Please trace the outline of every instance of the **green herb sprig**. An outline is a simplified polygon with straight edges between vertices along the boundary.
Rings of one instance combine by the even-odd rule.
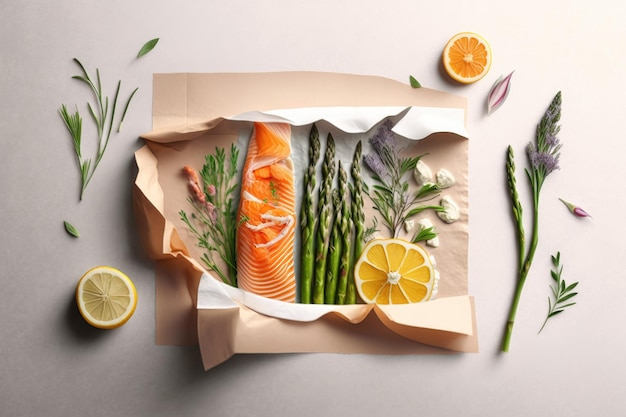
[[[397,238],[406,220],[428,209],[443,210],[441,206],[422,204],[427,200],[431,199],[440,193],[440,188],[435,184],[426,184],[416,191],[411,191],[406,175],[413,170],[422,156],[412,157],[401,157],[402,149],[392,131],[390,122],[386,121],[380,127],[377,133],[370,140],[374,152],[364,155],[364,163],[370,170],[375,183],[369,193],[374,205],[374,209],[378,211],[383,223],[391,232],[393,237]]]
[[[216,272],[224,282],[236,288],[237,282],[236,232],[239,224],[237,217],[239,181],[237,181],[239,150],[233,143],[228,154],[224,148],[216,147],[215,153],[205,155],[205,161],[200,172],[203,184],[199,184],[195,171],[186,170],[192,192],[188,200],[193,205],[194,210],[189,216],[184,209],[179,212],[180,217],[198,241],[197,246],[206,250],[202,256],[202,260],[209,270]],[[218,264],[215,253],[226,266],[226,270],[222,270]]]
[[[86,188],[94,174],[106,151],[111,135],[115,121],[115,114],[122,81],[118,81],[112,101],[104,94],[99,69],[95,69],[95,81],[89,74],[83,65],[78,59],[74,58],[74,62],[79,66],[82,74],[71,77],[86,84],[92,90],[95,100],[95,104],[88,102],[87,107],[97,129],[97,143],[95,159],[85,158],[82,154],[82,118],[77,107],[71,114],[64,103],[58,111],[72,138],[74,149],[81,176],[81,189],[79,199],[82,200]],[[131,101],[137,90],[137,88],[130,94],[118,125],[118,132],[120,131],[125,116]]]
[[[554,281],[554,284],[550,286],[554,299],[554,303],[549,296],[548,299],[548,312],[545,320],[538,333],[541,333],[547,322],[550,318],[563,312],[565,308],[575,305],[577,303],[571,300],[579,293],[573,291],[578,286],[578,281],[568,285],[562,278],[563,267],[560,262],[560,252],[557,252],[557,254],[551,257],[553,268],[551,272],[551,277]]]

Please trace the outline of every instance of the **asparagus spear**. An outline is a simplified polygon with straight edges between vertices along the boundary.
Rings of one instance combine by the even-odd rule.
[[[338,175],[338,188],[334,189],[332,196],[333,202],[334,218],[331,236],[328,246],[328,255],[326,275],[324,303],[329,304],[335,304],[337,291],[339,271],[339,266],[342,250],[342,224],[343,220],[342,215],[342,198],[345,194],[347,179],[346,173],[342,167],[341,162],[339,162]]]
[[[325,277],[328,245],[332,212],[331,211],[331,196],[332,184],[335,173],[335,146],[334,139],[330,133],[328,135],[324,161],[322,167],[322,175],[323,181],[320,185],[319,193],[318,214],[318,223],[316,232],[315,249],[315,263],[314,274],[313,303],[318,304],[323,304],[324,300],[324,293]]]
[[[336,304],[345,304],[348,285],[349,275],[352,269],[351,265],[352,249],[351,241],[352,227],[353,222],[351,216],[349,192],[347,185],[340,190],[342,203],[341,226],[341,238],[342,242],[341,249],[341,255],[339,263],[338,281],[336,299]],[[342,174],[347,177],[345,172]],[[347,179],[343,182],[347,183]]]
[[[352,195],[351,202],[352,219],[354,224],[354,241],[351,247],[351,262],[348,277],[348,282],[346,300],[346,304],[352,304],[356,303],[356,289],[354,279],[354,267],[363,250],[364,240],[364,231],[365,217],[363,207],[363,186],[361,174],[362,145],[360,140],[357,144],[353,158],[351,169],[352,186],[351,191]]]
[[[315,210],[313,198],[314,191],[316,184],[316,174],[315,170],[320,154],[320,148],[319,133],[317,127],[313,124],[309,138],[309,164],[304,176],[304,193],[301,212],[301,226],[302,236],[301,255],[302,259],[300,285],[300,299],[302,303],[311,303],[312,299],[312,291],[314,267],[315,237]]]

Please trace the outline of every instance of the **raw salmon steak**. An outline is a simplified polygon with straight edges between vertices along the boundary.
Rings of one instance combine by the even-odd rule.
[[[296,207],[293,163],[291,159],[291,125],[282,123],[255,123],[242,173],[241,196],[239,211],[240,222],[237,233],[238,288],[269,298],[289,302],[295,302],[296,290],[294,263],[294,252],[296,217]]]

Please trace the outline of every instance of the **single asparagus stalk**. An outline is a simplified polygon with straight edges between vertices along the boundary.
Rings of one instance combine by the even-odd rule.
[[[301,243],[301,265],[300,288],[300,302],[310,304],[312,300],[312,292],[315,258],[315,208],[313,198],[314,192],[316,185],[316,167],[320,154],[320,148],[319,133],[317,127],[313,124],[309,138],[309,164],[304,176],[304,193],[301,212],[301,230],[302,234]]]
[[[346,304],[352,304],[356,303],[356,287],[354,279],[354,267],[363,250],[364,240],[364,228],[365,221],[363,195],[363,186],[361,174],[362,145],[360,140],[356,147],[351,167],[351,177],[352,181],[351,194],[351,214],[354,230],[354,241],[351,247],[351,260],[348,275],[348,281],[346,299]]]
[[[341,238],[342,242],[341,249],[341,254],[339,264],[338,281],[336,299],[336,304],[345,304],[347,292],[349,276],[352,269],[351,263],[352,257],[352,241],[351,239],[353,222],[351,217],[350,192],[348,189],[346,178],[346,184],[340,192],[340,196],[342,205],[341,224]],[[343,175],[347,177],[345,171]]]
[[[341,162],[339,162],[338,175],[338,187],[334,189],[332,194],[333,202],[334,218],[330,241],[328,247],[328,256],[325,287],[325,295],[324,300],[325,304],[334,304],[336,300],[337,289],[338,285],[339,267],[342,251],[342,197],[345,193],[347,181],[347,176],[345,171],[342,167]]]
[[[335,146],[334,139],[330,133],[328,135],[324,161],[322,167],[322,182],[319,189],[318,214],[315,244],[315,258],[313,298],[313,304],[324,304],[324,294],[325,276],[327,260],[328,243],[331,230],[331,221],[332,213],[331,196],[333,179],[335,175]]]

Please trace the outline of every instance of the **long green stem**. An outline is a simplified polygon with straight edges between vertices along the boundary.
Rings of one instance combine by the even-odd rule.
[[[539,223],[538,219],[540,186],[536,182],[531,180],[533,184],[533,225],[530,245],[526,256],[519,270],[516,291],[509,315],[505,331],[502,347],[502,352],[509,352],[512,335],[517,311],[522,292],[535,255],[538,242],[538,235]],[[520,250],[523,252],[523,243]]]

